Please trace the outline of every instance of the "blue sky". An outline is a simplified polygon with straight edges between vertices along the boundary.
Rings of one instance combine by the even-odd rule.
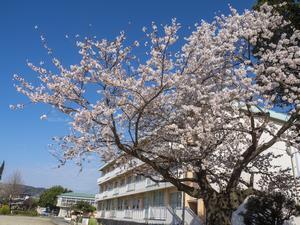
[[[55,53],[66,65],[76,62],[77,56],[73,38],[66,39],[65,35],[73,37],[78,33],[81,37],[95,35],[100,38],[111,38],[117,35],[121,30],[125,30],[131,40],[142,38],[142,27],[150,25],[152,21],[162,24],[168,23],[175,17],[186,28],[203,19],[210,21],[214,15],[222,13],[228,14],[228,3],[240,11],[253,5],[254,0],[230,0],[226,1],[218,0],[153,0],[149,1],[127,0],[104,1],[96,0],[51,0],[46,1],[36,0],[19,1],[15,0],[0,0],[0,117],[0,160],[6,160],[4,180],[15,170],[20,170],[25,184],[43,187],[47,187],[57,184],[62,185],[76,191],[96,193],[97,189],[96,180],[99,175],[97,169],[101,163],[100,159],[94,159],[91,163],[87,164],[82,172],[71,162],[66,166],[59,168],[56,159],[50,155],[48,147],[52,137],[68,133],[68,125],[66,119],[54,111],[50,111],[50,119],[44,122],[39,119],[42,114],[49,112],[49,108],[42,105],[32,105],[21,111],[11,111],[8,106],[12,104],[29,102],[14,90],[12,78],[13,74],[19,74],[29,79],[35,75],[26,67],[26,59],[37,63],[47,59],[47,54],[41,46],[38,32],[34,28],[35,24],[46,34],[48,42]]]

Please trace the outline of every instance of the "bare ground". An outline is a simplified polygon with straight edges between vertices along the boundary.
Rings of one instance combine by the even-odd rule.
[[[54,225],[51,221],[51,219],[49,218],[31,217],[17,216],[0,216],[0,225]]]

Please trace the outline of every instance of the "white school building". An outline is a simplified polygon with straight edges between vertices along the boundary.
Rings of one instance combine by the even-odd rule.
[[[167,224],[172,225],[181,224],[183,218],[186,225],[196,225],[205,224],[205,210],[204,205],[201,199],[196,199],[188,195],[178,191],[171,183],[156,183],[149,179],[134,173],[134,168],[143,164],[138,159],[135,167],[127,168],[116,165],[116,161],[112,161],[105,164],[99,169],[101,176],[97,181],[99,188],[99,192],[96,196],[97,213],[96,218],[104,225],[120,225],[149,224]],[[273,162],[280,165],[284,168],[289,167],[297,177],[299,174],[299,160],[298,153],[294,152],[287,154],[287,149],[285,143],[278,142],[270,150],[284,155]],[[280,124],[282,120],[285,120],[285,115],[273,112],[271,115],[275,123]],[[270,138],[266,135],[263,135],[262,140]]]

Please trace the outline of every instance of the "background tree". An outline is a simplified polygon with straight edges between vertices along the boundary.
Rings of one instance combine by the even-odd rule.
[[[269,193],[257,196],[250,196],[245,206],[246,211],[242,214],[244,218],[245,225],[281,225],[285,224],[285,222],[289,221],[292,216],[298,216],[300,212],[300,206],[297,206],[295,199],[285,195],[279,192]]]
[[[34,198],[29,197],[29,199],[28,197],[25,201],[24,199],[23,205],[25,210],[32,210],[36,209],[36,208],[38,205],[38,200]]]
[[[57,196],[63,193],[71,192],[71,190],[64,188],[61,186],[54,186],[44,191],[41,195],[39,200],[38,205],[42,207],[48,207],[50,210],[57,209],[57,205],[56,207],[57,201]]]
[[[78,202],[74,205],[73,205],[71,209],[75,212],[82,214],[86,214],[94,212],[96,209],[95,207],[84,201],[80,201]]]
[[[23,182],[21,172],[17,170],[10,175],[7,180],[3,187],[4,191],[4,197],[8,199],[10,199],[20,197],[21,194],[23,194]]]
[[[288,24],[271,6],[263,5],[260,10],[246,11],[241,14],[231,8],[231,15],[217,17],[212,23],[202,22],[182,44],[177,43],[180,24],[174,19],[171,24],[160,28],[153,22],[151,29],[144,31],[148,40],[140,45],[139,41],[128,42],[123,32],[112,41],[89,38],[77,42],[81,59],[78,64],[65,66],[53,54],[42,34],[42,42],[52,58],[53,66],[37,66],[29,62],[29,67],[38,74],[38,81],[33,81],[37,86],[15,74],[16,90],[27,96],[32,103],[45,103],[70,116],[72,131],[68,136],[54,138],[58,144],[56,154],[63,164],[66,160],[78,158],[83,160],[90,153],[99,153],[104,161],[117,158],[122,154],[129,164],[134,157],[140,160],[149,167],[139,172],[159,182],[168,181],[182,191],[196,198],[203,198],[206,209],[207,225],[230,225],[232,213],[246,197],[258,191],[253,187],[253,179],[246,179],[255,176],[259,189],[290,191],[295,195],[298,182],[289,182],[293,179],[289,168],[283,168],[272,164],[273,159],[280,157],[270,150],[272,146],[280,141],[299,150],[300,103],[299,74],[300,61],[299,46],[300,32],[296,29],[290,37],[282,35],[276,45],[262,46],[256,54],[252,55],[252,49],[256,47],[260,37],[270,40],[274,35],[273,31]],[[288,115],[287,120],[275,126],[268,109],[277,109],[281,106],[278,98],[289,103],[289,107],[282,108]],[[285,87],[283,92],[272,91],[279,86]],[[187,171],[193,172],[194,177],[185,177]],[[270,138],[261,140],[262,134],[268,134]],[[40,119],[46,119],[48,115],[42,115]]]

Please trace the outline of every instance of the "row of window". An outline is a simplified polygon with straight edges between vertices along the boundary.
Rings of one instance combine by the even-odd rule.
[[[62,198],[61,200],[61,204],[64,205],[73,205],[77,203],[78,202],[83,201],[87,202],[92,205],[94,205],[95,202],[91,200],[77,199]]]
[[[116,199],[110,199],[103,202],[99,202],[98,205],[98,210],[123,210],[134,209],[132,210],[146,209],[150,207],[150,206],[155,207],[165,206],[165,192],[161,191],[157,190],[159,191],[154,191],[147,194],[143,197],[120,198]],[[182,206],[182,196],[181,192],[174,192],[169,195],[169,200],[168,204],[173,208],[180,207]]]
[[[134,182],[139,182],[145,179],[145,177],[141,175],[132,175],[134,176],[123,177],[120,179],[119,180],[110,182],[99,186],[99,193],[101,193],[105,191],[109,191],[113,189],[114,188],[122,187],[126,185],[127,184],[136,183]]]

